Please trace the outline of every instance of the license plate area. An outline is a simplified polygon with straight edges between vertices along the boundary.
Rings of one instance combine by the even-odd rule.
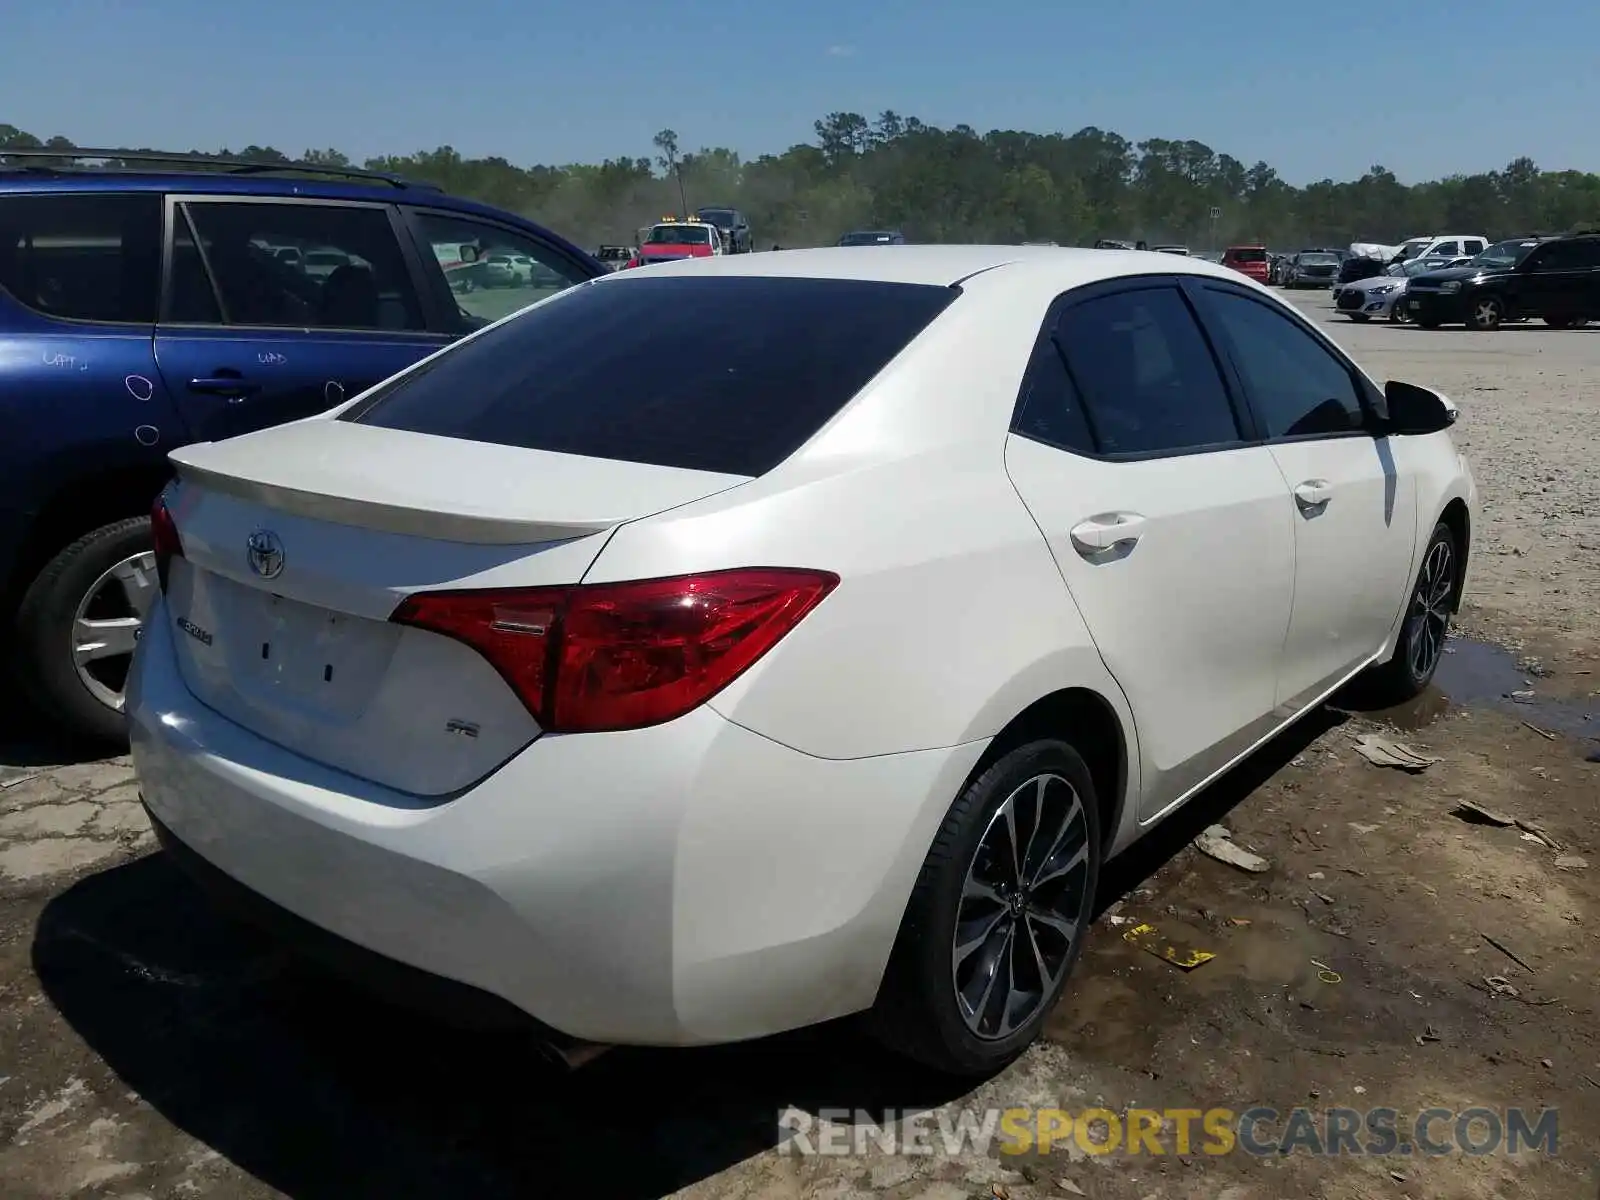
[[[358,717],[376,693],[388,669],[401,631],[392,625],[315,606],[248,587],[214,575],[209,581],[216,617],[215,635],[228,662],[234,689],[253,705],[290,709],[305,715],[337,720]]]

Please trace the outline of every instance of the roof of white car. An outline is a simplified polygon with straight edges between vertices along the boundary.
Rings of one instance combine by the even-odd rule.
[[[860,247],[830,247],[679,260],[636,271],[616,273],[615,278],[681,274],[829,278],[929,284],[946,286],[1000,266],[1037,267],[1070,277],[1072,286],[1137,274],[1198,274],[1234,280],[1243,278],[1238,273],[1197,258],[1142,251],[1097,250],[1066,247],[999,245],[889,245]]]

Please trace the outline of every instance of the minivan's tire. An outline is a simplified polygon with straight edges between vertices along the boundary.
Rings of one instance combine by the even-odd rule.
[[[967,784],[947,813],[917,878],[868,1026],[887,1048],[942,1073],[972,1077],[994,1073],[1018,1056],[1037,1037],[1077,961],[1092,918],[1102,850],[1098,802],[1090,772],[1078,751],[1066,741],[1042,738],[1010,750]]]
[[[1468,308],[1466,323],[1468,328],[1475,331],[1492,331],[1498,329],[1506,318],[1505,304],[1497,297],[1485,296],[1471,301]]]
[[[39,573],[24,594],[15,618],[14,657],[23,691],[66,735],[110,748],[124,748],[128,739],[121,694],[142,620],[158,590],[148,517],[121,520],[91,531],[59,552]]]
[[[1383,707],[1404,703],[1421,694],[1431,683],[1444,653],[1446,636],[1460,582],[1462,558],[1451,529],[1443,522],[1437,523],[1423,552],[1418,574],[1408,594],[1402,627],[1395,651],[1390,661],[1370,669],[1362,679],[1372,705]]]

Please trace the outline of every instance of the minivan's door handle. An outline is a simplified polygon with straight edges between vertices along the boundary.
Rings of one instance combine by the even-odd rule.
[[[1144,530],[1145,520],[1141,515],[1130,513],[1101,514],[1075,525],[1070,531],[1070,537],[1075,549],[1084,557],[1091,557],[1125,545],[1130,546],[1138,541]]]
[[[1326,480],[1312,479],[1301,483],[1294,488],[1295,499],[1302,512],[1313,515],[1325,508],[1332,497],[1332,490]]]
[[[226,397],[232,399],[239,399],[259,391],[261,385],[247,380],[240,374],[226,369],[220,369],[212,376],[189,379],[187,386],[189,390],[198,393]]]

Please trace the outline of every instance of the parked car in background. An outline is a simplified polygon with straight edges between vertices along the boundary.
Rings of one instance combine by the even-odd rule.
[[[1250,244],[1230,247],[1223,252],[1220,265],[1231,268],[1265,285],[1270,282],[1270,261],[1265,247],[1258,244]]]
[[[1449,234],[1445,235],[1424,235],[1408,239],[1400,248],[1396,258],[1403,262],[1419,259],[1428,260],[1441,266],[1457,258],[1471,257],[1480,253],[1488,246],[1488,239],[1481,235],[1468,235]]]
[[[893,1050],[945,1073],[987,1077],[1024,1052],[1058,1004],[1090,930],[1102,867],[1234,764],[1358,675],[1389,701],[1420,695],[1441,661],[1477,522],[1475,485],[1449,433],[1457,409],[1435,391],[1371,379],[1290,304],[1211,263],[1013,246],[914,246],[890,256],[827,248],[743,259],[707,258],[614,275],[533,306],[330,414],[175,454],[178,478],[156,505],[159,593],[129,687],[132,754],[143,798],[170,860],[267,922],[404,995],[410,981],[481,1014],[497,1005],[570,1059],[603,1044],[688,1045],[747,1040],[858,1013]]]
[[[1094,243],[1094,249],[1133,250],[1137,248],[1142,248],[1142,244],[1136,247],[1135,243],[1122,240],[1101,238]]]
[[[625,266],[633,268],[688,258],[713,257],[728,253],[719,228],[707,222],[667,217],[644,232],[638,250]]]
[[[1404,299],[1409,279],[1432,269],[1426,263],[1415,260],[1408,263],[1395,263],[1383,268],[1381,274],[1335,285],[1332,296],[1336,310],[1358,323],[1378,318],[1400,323],[1407,319],[1407,310]]]
[[[114,746],[125,739],[123,687],[132,652],[157,583],[149,523],[150,501],[170,477],[167,453],[190,442],[211,441],[302,418],[343,402],[460,337],[538,298],[525,288],[509,293],[475,291],[467,275],[500,254],[539,263],[551,292],[605,273],[600,263],[563,239],[521,218],[392,176],[322,165],[252,163],[128,151],[7,151],[9,166],[0,166],[0,427],[13,433],[0,439],[0,605],[10,661],[29,703],[71,733]],[[138,170],[73,165],[112,158],[132,163]]]
[[[843,235],[836,244],[841,247],[858,247],[880,245],[904,245],[908,243],[903,233],[888,230],[865,230],[849,232]]]
[[[706,206],[696,210],[695,216],[698,220],[714,225],[721,233],[728,253],[739,254],[752,252],[752,236],[748,218],[738,209],[722,206]]]
[[[596,259],[614,271],[622,269],[637,252],[637,247],[621,245],[602,245],[597,248]]]
[[[1154,252],[1180,256],[1190,256],[1190,250],[1186,246],[1171,244],[1157,245],[1149,248]]]
[[[1320,250],[1302,251],[1290,257],[1284,273],[1283,286],[1287,288],[1320,287],[1332,287],[1341,261],[1337,251]]]
[[[1600,231],[1559,237],[1515,239],[1494,244],[1463,266],[1423,272],[1408,281],[1407,315],[1423,329],[1460,323],[1473,330],[1492,331],[1510,320],[1541,318],[1553,328],[1578,328],[1600,317]]]

